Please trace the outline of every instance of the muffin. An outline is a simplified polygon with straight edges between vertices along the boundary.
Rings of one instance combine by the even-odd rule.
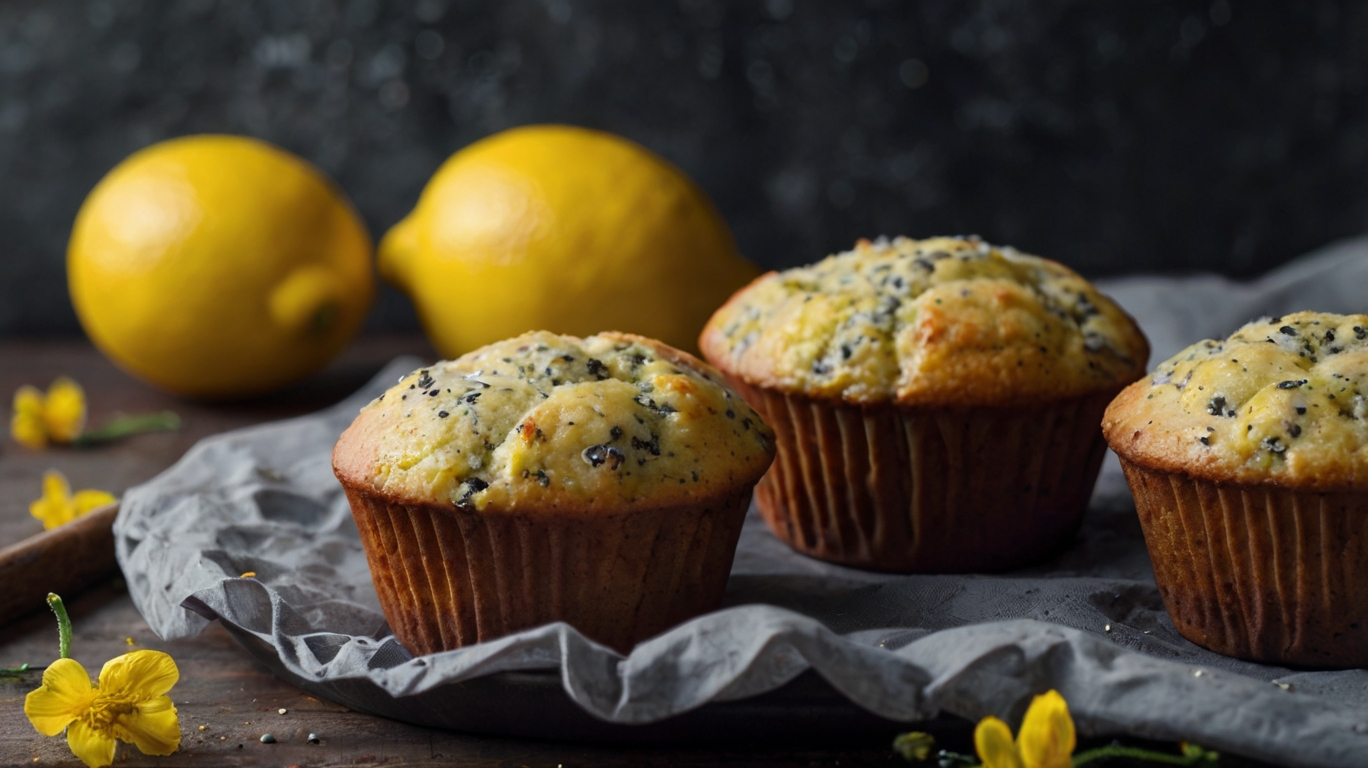
[[[365,407],[335,445],[332,464],[352,507],[384,613],[397,638],[415,655],[453,649],[554,621],[567,621],[593,640],[624,652],[641,640],[719,605],[754,484],[773,460],[773,433],[745,402],[721,385],[716,371],[690,355],[650,339],[611,332],[583,339],[536,331],[412,373]]]
[[[799,552],[836,563],[891,572],[963,572],[1007,569],[1043,558],[1068,543],[1086,506],[1105,448],[1098,426],[1104,407],[1123,387],[1143,374],[1149,347],[1132,319],[1082,278],[1060,264],[968,237],[866,241],[813,265],[765,275],[734,295],[711,319],[700,338],[701,349],[777,432],[778,460],[756,490],[759,509],[775,534]]]
[[[1248,324],[1223,341],[1201,341],[1159,365],[1151,376],[1128,387],[1106,410],[1103,428],[1107,440],[1119,456],[1133,493],[1161,596],[1178,630],[1193,642],[1224,655],[1277,664],[1355,668],[1368,663],[1368,507],[1368,315],[1340,315],[1303,312]]]

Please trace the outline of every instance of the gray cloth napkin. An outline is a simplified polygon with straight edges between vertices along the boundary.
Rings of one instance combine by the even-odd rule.
[[[463,692],[454,682],[515,670],[558,670],[568,697],[594,716],[616,723],[652,723],[712,702],[746,698],[778,687],[811,668],[859,706],[898,721],[926,720],[943,711],[974,720],[988,714],[1019,719],[1032,694],[1055,687],[1067,698],[1081,734],[1121,734],[1164,740],[1187,740],[1227,752],[1294,766],[1368,766],[1368,671],[1298,672],[1226,658],[1200,649],[1177,635],[1159,599],[1130,498],[1114,461],[1108,462],[1075,546],[1052,562],[1002,575],[900,576],[868,573],[811,560],[790,551],[768,532],[753,511],[743,531],[723,608],[641,644],[625,658],[586,639],[566,624],[549,625],[469,648],[414,659],[393,639],[381,614],[350,511],[330,469],[331,446],[359,408],[420,361],[400,358],[348,400],[320,413],[207,438],[159,477],[126,493],[115,528],[118,557],[135,603],[154,631],[166,639],[195,635],[213,619],[279,658],[276,667],[321,693],[388,713],[379,697],[440,703]],[[1250,284],[1214,278],[1128,278],[1099,284],[1145,327],[1158,362],[1192,341],[1225,335],[1252,318],[1304,309],[1347,312],[1368,310],[1368,239],[1332,245]]]

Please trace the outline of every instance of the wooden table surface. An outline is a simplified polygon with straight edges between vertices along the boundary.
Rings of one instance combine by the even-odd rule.
[[[116,575],[80,595],[65,595],[75,627],[72,654],[94,676],[105,661],[137,647],[164,650],[176,659],[182,676],[171,695],[178,708],[183,736],[179,753],[165,758],[143,756],[129,745],[120,745],[116,766],[355,765],[577,766],[592,765],[779,765],[818,766],[907,765],[890,751],[888,741],[806,745],[799,727],[790,743],[663,746],[584,745],[474,736],[412,726],[361,713],[310,696],[270,675],[215,624],[197,638],[161,642],[137,613]],[[419,337],[364,336],[322,374],[278,394],[246,402],[213,405],[176,400],[126,376],[80,339],[0,340],[0,398],[6,403],[20,384],[48,385],[57,375],[70,375],[86,387],[92,427],[118,412],[135,413],[169,409],[181,414],[185,426],[177,433],[141,435],[116,444],[87,449],[55,448],[40,452],[27,451],[7,437],[0,438],[0,549],[42,532],[41,525],[28,515],[28,503],[39,495],[42,472],[51,467],[66,473],[74,488],[101,488],[117,495],[166,469],[200,438],[218,432],[316,410],[349,395],[391,358],[402,353],[433,359],[432,349]],[[24,695],[39,685],[40,673],[30,672],[20,680],[0,679],[0,765],[80,765],[61,738],[44,738],[35,732],[22,712]],[[55,621],[41,604],[30,615],[0,627],[0,666],[48,664],[57,655]],[[264,745],[259,737],[270,732],[278,742]],[[310,732],[320,736],[318,745],[307,742]]]

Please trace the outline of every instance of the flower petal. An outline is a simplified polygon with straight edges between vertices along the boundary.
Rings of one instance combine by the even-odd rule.
[[[71,501],[69,484],[65,477],[57,470],[50,470],[44,473],[42,498],[31,503],[29,509],[32,516],[44,523],[45,530],[55,528],[73,519],[76,513]]]
[[[49,470],[44,473],[43,482],[43,500],[58,503],[64,503],[70,500],[70,485],[64,474],[56,470]]]
[[[24,711],[37,731],[45,736],[55,736],[87,710],[96,694],[87,673],[79,663],[69,658],[56,660],[44,671],[41,687],[29,693],[25,699]]]
[[[48,437],[45,425],[40,414],[28,414],[16,410],[11,419],[11,435],[18,442],[28,448],[35,450],[40,450],[47,446]]]
[[[1056,690],[1050,690],[1044,694],[1034,697],[1023,721],[1018,737],[1018,743],[1022,759],[1027,768],[1067,768],[1072,765],[1071,757],[1076,745],[1075,728],[1065,700]]]
[[[116,692],[132,697],[140,703],[166,694],[178,680],[178,670],[172,657],[160,651],[139,650],[113,658],[105,664],[100,673],[99,686],[102,693],[109,696]]]
[[[88,513],[93,510],[113,502],[117,500],[115,496],[105,491],[92,489],[86,489],[78,492],[73,496],[72,503],[75,517],[79,517]]]
[[[86,397],[80,385],[68,377],[58,377],[49,388],[46,396],[43,413],[49,435],[54,441],[68,443],[74,441],[83,431],[86,419]]]
[[[1012,738],[1010,730],[1003,720],[990,716],[982,719],[975,730],[974,737],[976,752],[986,768],[1023,768],[1023,764]]]
[[[77,720],[68,728],[67,737],[68,745],[74,755],[90,768],[101,768],[112,764],[117,743],[111,735],[104,734],[92,728],[83,722]]]
[[[160,696],[139,705],[134,713],[122,719],[122,724],[128,733],[129,738],[142,753],[152,755],[169,755],[177,750],[181,739],[181,734],[176,710],[169,696]]]
[[[15,393],[13,400],[13,409],[16,414],[22,414],[28,416],[37,416],[41,417],[44,405],[44,396],[38,389],[30,385],[22,385]]]

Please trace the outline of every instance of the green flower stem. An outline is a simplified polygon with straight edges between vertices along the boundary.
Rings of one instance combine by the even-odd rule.
[[[1120,758],[1135,759],[1164,764],[1188,766],[1204,762],[1213,762],[1218,754],[1188,745],[1182,756],[1120,745],[1108,745],[1073,756],[1073,766],[1080,766],[1092,761],[1101,759]]]
[[[6,667],[0,668],[0,678],[18,678],[31,669],[29,664],[25,663],[15,667]]]
[[[1123,758],[1173,765],[1188,766],[1204,763],[1215,763],[1220,755],[1193,744],[1182,744],[1182,755],[1177,755],[1121,745],[1110,745],[1083,752],[1072,757],[1072,766],[1080,766],[1096,760]],[[918,732],[909,732],[896,737],[893,749],[909,762],[923,762],[928,760],[935,741],[929,734]],[[940,749],[936,754],[940,766],[961,766],[965,768],[983,768],[973,756]]]
[[[47,597],[47,603],[56,615],[59,628],[59,658],[70,658],[70,648],[72,636],[72,629],[70,620],[62,600],[56,593],[49,593]]]
[[[112,441],[139,434],[160,431],[177,431],[182,423],[180,418],[176,413],[168,411],[146,414],[117,416],[100,428],[83,433],[74,441],[77,446],[87,446]]]

